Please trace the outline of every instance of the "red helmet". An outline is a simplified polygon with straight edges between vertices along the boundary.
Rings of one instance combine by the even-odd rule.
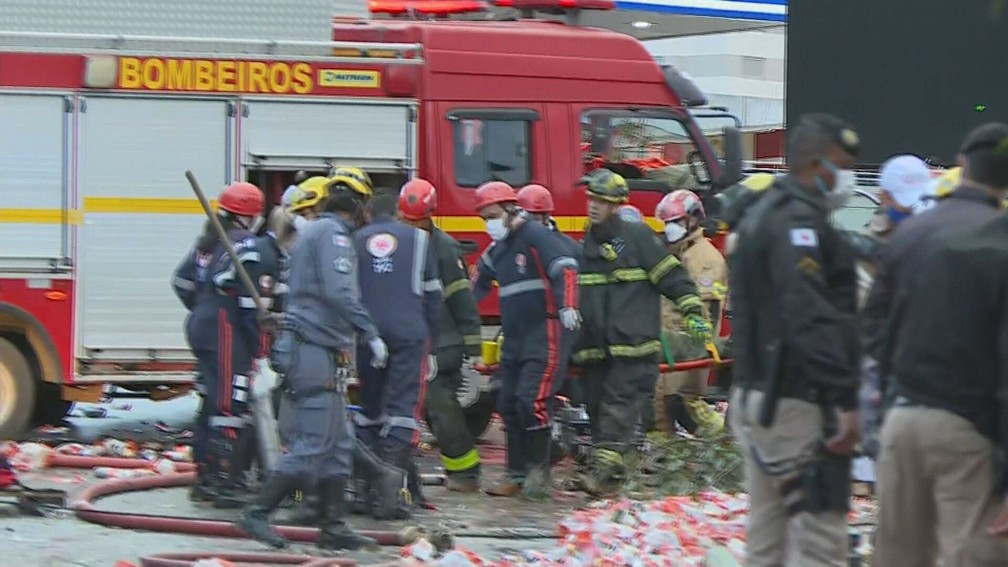
[[[433,215],[437,206],[437,196],[435,187],[427,180],[420,178],[414,178],[406,183],[401,190],[398,203],[398,207],[402,217],[411,220],[423,220]]]
[[[490,181],[478,187],[476,191],[476,204],[475,209],[479,211],[486,207],[497,204],[512,203],[517,203],[518,199],[517,195],[512,187],[507,183],[500,181]]]
[[[257,216],[263,213],[265,206],[263,193],[256,185],[245,182],[235,182],[225,187],[218,200],[219,209],[243,216]]]
[[[542,185],[536,184],[529,184],[518,191],[517,198],[519,206],[526,211],[532,213],[551,213],[554,209],[554,205],[550,191]]]
[[[692,192],[687,190],[677,190],[666,195],[658,204],[655,211],[655,216],[657,220],[667,223],[676,221],[691,216],[700,219],[705,218],[705,212],[702,204],[698,196]]]
[[[644,222],[644,214],[636,207],[629,204],[624,204],[617,208],[616,212],[620,219],[626,222],[636,223],[640,223]]]

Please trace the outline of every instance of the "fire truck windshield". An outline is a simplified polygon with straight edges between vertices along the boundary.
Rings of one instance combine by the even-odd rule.
[[[711,169],[688,126],[688,118],[677,112],[657,109],[600,109],[585,111],[581,117],[581,152],[586,173],[602,166],[624,175],[632,189],[652,190],[663,193],[680,189],[702,190],[711,184]],[[711,141],[717,158],[721,158],[722,146],[715,141]]]

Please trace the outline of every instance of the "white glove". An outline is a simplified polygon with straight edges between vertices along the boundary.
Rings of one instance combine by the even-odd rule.
[[[388,361],[389,353],[387,346],[383,340],[379,337],[372,338],[368,344],[372,352],[371,366],[380,369],[385,367]]]
[[[582,319],[578,310],[573,308],[565,308],[560,310],[559,314],[562,325],[569,331],[576,331],[581,327]]]
[[[428,382],[432,380],[437,376],[438,372],[438,366],[437,359],[436,355],[430,354],[427,358],[427,363],[428,363],[426,379]]]
[[[251,393],[254,399],[260,399],[268,396],[276,387],[280,378],[272,368],[267,358],[261,358],[254,361],[253,374],[251,381]]]

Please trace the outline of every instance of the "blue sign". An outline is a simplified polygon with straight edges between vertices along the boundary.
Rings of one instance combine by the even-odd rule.
[[[746,20],[777,22],[787,22],[787,0],[643,0],[623,1],[617,0],[616,4],[619,9],[648,11],[672,14]]]

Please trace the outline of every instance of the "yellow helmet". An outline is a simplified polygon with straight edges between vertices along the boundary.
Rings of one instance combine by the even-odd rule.
[[[944,172],[934,180],[934,184],[931,191],[934,196],[940,199],[946,197],[961,183],[962,171],[962,167],[954,167]]]
[[[331,180],[325,177],[319,176],[315,176],[307,179],[298,185],[299,191],[294,198],[295,199],[290,209],[292,212],[296,212],[314,207],[327,198],[329,194],[329,189]]]
[[[759,192],[767,189],[774,184],[775,175],[770,173],[756,173],[747,177],[741,181],[741,184],[750,190]]]
[[[338,186],[343,186],[360,195],[366,197],[370,197],[372,193],[371,185],[363,182],[358,178],[342,175],[338,175],[328,179],[328,187],[329,191]]]
[[[338,166],[331,172],[330,179],[334,179],[338,177],[343,177],[355,180],[363,187],[364,191],[362,191],[358,188],[350,187],[355,191],[367,195],[371,195],[373,191],[373,183],[371,178],[363,169],[355,167]]]

